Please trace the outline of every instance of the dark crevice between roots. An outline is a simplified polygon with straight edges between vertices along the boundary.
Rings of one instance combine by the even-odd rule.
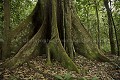
[[[39,15],[39,8],[37,6],[37,8],[32,18],[32,22],[34,26],[34,31],[33,35],[35,35],[39,29],[42,24],[42,21]],[[39,4],[37,4],[38,5],[39,7]]]
[[[63,14],[64,12],[62,8],[62,1],[61,0],[57,0],[57,24],[59,35],[61,41],[63,46],[64,46],[64,41],[65,43],[64,38],[65,38],[64,35],[64,15]]]
[[[48,45],[50,38],[51,40],[51,22],[52,16],[51,18],[52,12],[52,7],[51,6],[52,4],[50,0],[48,0],[47,7],[47,13],[46,11],[47,17],[47,25],[46,38],[46,42]]]

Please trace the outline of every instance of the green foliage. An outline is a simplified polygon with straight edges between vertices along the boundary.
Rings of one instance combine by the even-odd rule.
[[[78,79],[80,80],[87,80],[87,79],[83,77],[83,78]]]
[[[99,80],[98,77],[93,77],[92,80]]]
[[[73,80],[72,75],[71,75],[68,73],[62,76],[58,75],[55,76],[55,80]]]
[[[72,76],[68,73],[69,74],[65,74],[64,79],[65,80],[71,80],[72,78]]]
[[[18,26],[16,25],[20,25],[18,24],[26,18],[26,16],[27,16],[31,13],[36,4],[37,0],[10,0],[10,11],[11,9],[10,16],[10,25],[11,29],[14,29]],[[3,0],[0,0],[0,39],[2,36],[3,30],[4,28],[3,27],[4,15],[3,12],[4,14],[3,10],[4,12],[3,5]]]
[[[97,21],[95,9],[95,2],[94,2],[95,0],[76,0],[76,8],[78,9],[76,9],[81,21],[85,26],[86,28],[89,32],[93,38],[95,43],[97,43],[97,35],[98,37],[97,30]],[[97,5],[98,9],[99,18],[100,24],[100,39],[101,49],[107,52],[110,51],[109,36],[108,37],[109,33],[109,28],[107,22],[107,16],[103,1],[101,0],[96,0]],[[116,0],[114,1],[112,1],[111,4],[112,12],[114,20],[117,30],[117,32],[120,28],[120,8],[119,10],[120,6],[120,1]]]
[[[16,28],[17,25],[27,17],[25,16],[28,16],[32,11],[35,6],[36,2],[33,0],[11,0],[11,27],[12,29]]]
[[[55,77],[56,80],[63,80],[65,78],[61,77],[63,76],[57,75]]]
[[[91,79],[90,80],[99,80],[99,78],[97,77],[94,77]],[[87,80],[89,79],[87,79],[84,77],[77,80]]]

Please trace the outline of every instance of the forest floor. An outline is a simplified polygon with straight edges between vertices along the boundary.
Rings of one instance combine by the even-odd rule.
[[[2,72],[3,78],[3,79],[2,78],[2,76],[0,80],[52,80],[56,80],[55,77],[55,76],[59,76],[58,75],[63,77],[64,75],[68,75],[68,77],[72,77],[75,78],[71,80],[80,80],[80,78],[85,78],[85,79],[90,80],[92,80],[94,77],[94,80],[120,80],[120,69],[116,70],[114,66],[106,62],[101,62],[93,61],[89,60],[82,56],[77,56],[74,60],[74,61],[78,67],[79,65],[81,69],[79,70],[81,71],[80,74],[76,73],[75,71],[71,71],[62,67],[60,63],[56,61],[52,61],[52,66],[47,66],[46,63],[46,58],[41,56],[38,56],[38,57],[31,59],[29,62],[25,63],[21,66],[13,70],[9,70],[5,69],[4,72],[3,74]],[[112,56],[113,60],[115,58],[117,58]],[[111,57],[110,55],[109,57]],[[83,79],[81,79],[83,80],[85,80]]]

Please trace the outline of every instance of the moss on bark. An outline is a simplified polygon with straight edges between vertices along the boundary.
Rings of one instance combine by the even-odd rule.
[[[102,51],[98,49],[97,45],[94,43],[92,38],[85,28],[84,27],[80,22],[79,18],[76,13],[76,12],[73,11],[72,14],[72,24],[73,22],[72,26],[73,25],[72,29],[73,37],[74,44],[76,52],[79,53],[79,54],[84,56],[90,59],[95,60],[101,61],[105,61],[109,62],[110,60],[104,56],[103,52]]]
[[[57,21],[56,8],[56,0],[52,0],[52,24],[51,22],[52,28],[51,39],[48,45],[50,48],[50,50],[56,60],[61,61],[61,62],[63,65],[64,66],[68,68],[69,69],[77,71],[79,74],[79,69],[77,67],[67,54],[64,48],[63,47],[59,37],[58,29],[57,25]]]
[[[40,29],[39,30],[30,41],[25,44],[13,58],[6,62],[4,62],[6,63],[2,65],[5,67],[10,68],[12,69],[18,67],[18,66],[23,64],[24,62],[28,60],[34,51],[36,47],[37,47],[40,40],[41,39],[42,39],[44,35],[43,34],[45,31],[45,26],[46,22],[44,20],[44,22]]]

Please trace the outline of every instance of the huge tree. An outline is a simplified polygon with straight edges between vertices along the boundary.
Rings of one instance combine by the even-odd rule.
[[[84,56],[88,58],[93,60],[104,61],[111,61],[103,55],[103,53],[97,46],[93,41],[92,37],[91,36],[87,31],[81,22],[76,12],[74,4],[75,4],[75,1],[69,0],[38,0],[38,1],[32,13],[21,23],[20,24],[15,30],[11,32],[12,37],[11,35],[12,40],[14,38],[23,31],[27,29],[27,31],[29,31],[28,37],[28,41],[25,42],[27,43],[22,44],[22,47],[18,47],[20,48],[15,51],[18,51],[15,56],[10,59],[10,60],[5,62],[3,65],[4,66],[10,68],[15,68],[20,65],[21,65],[28,60],[39,50],[39,54],[43,52],[44,51],[47,55],[48,60],[47,64],[51,64],[51,59],[54,59],[61,62],[62,65],[69,69],[79,72],[79,67],[75,65],[75,64],[72,60],[76,54],[79,54]],[[32,28],[28,28],[30,27],[28,25],[31,23],[32,24]]]

